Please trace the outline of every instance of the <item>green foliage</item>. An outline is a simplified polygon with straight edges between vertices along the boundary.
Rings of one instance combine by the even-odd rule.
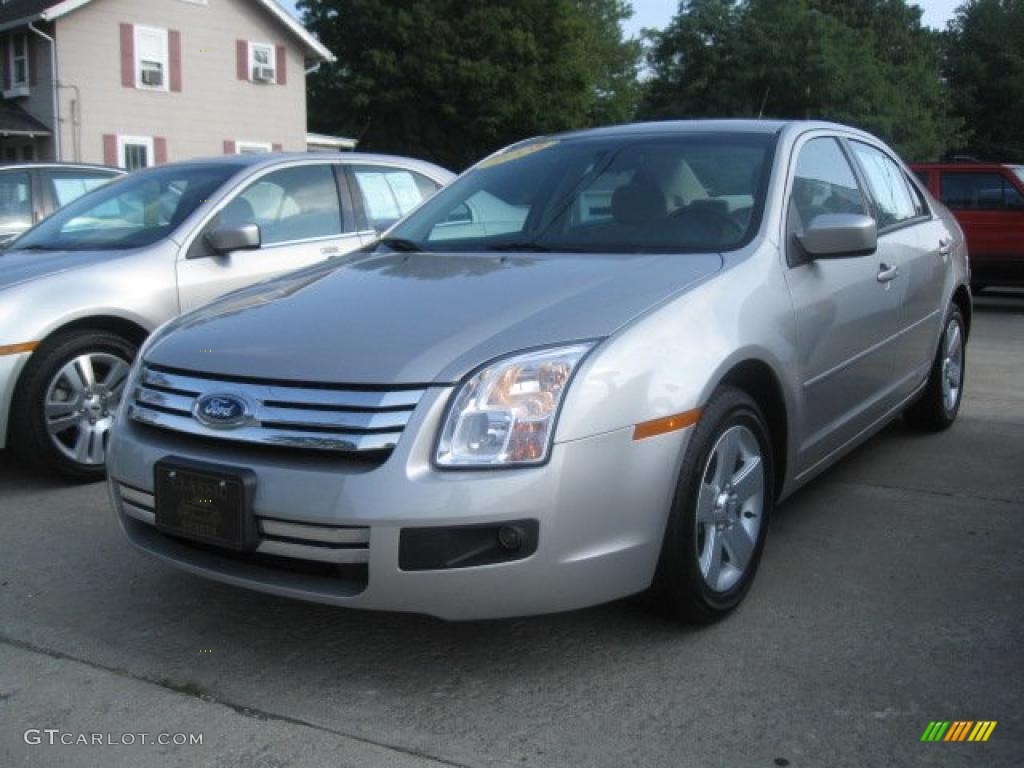
[[[649,60],[652,75],[639,114],[646,119],[714,116],[825,119],[859,126],[888,140],[908,161],[936,158],[959,140],[959,122],[950,115],[948,97],[941,80],[941,50],[937,34],[922,26],[919,9],[901,0],[684,0],[669,27],[653,36]]]
[[[962,149],[986,159],[1024,163],[1024,0],[970,0],[960,7],[947,32],[946,76],[956,110],[972,130]]]
[[[298,5],[306,24],[336,55],[339,63],[325,66],[309,79],[311,129],[361,138],[361,149],[402,153],[430,159],[458,170],[501,146],[533,135],[631,119],[637,99],[636,72],[641,51],[636,43],[622,40],[621,21],[632,15],[629,3],[619,0],[300,0]]]

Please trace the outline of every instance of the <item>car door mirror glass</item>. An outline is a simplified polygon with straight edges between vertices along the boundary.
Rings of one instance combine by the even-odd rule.
[[[869,216],[857,214],[822,214],[815,217],[805,231],[795,236],[805,252],[812,259],[845,258],[872,254],[877,248],[877,226],[875,220]]]
[[[205,234],[204,239],[209,248],[216,254],[226,254],[234,251],[260,249],[262,240],[260,228],[256,223],[234,227],[220,227]]]

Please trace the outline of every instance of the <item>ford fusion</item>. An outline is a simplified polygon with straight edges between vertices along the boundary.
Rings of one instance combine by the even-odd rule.
[[[562,611],[646,592],[658,608],[685,621],[708,622],[734,609],[751,587],[775,505],[897,416],[927,431],[949,427],[960,407],[971,302],[962,231],[889,148],[870,135],[834,124],[700,121],[619,127],[532,140],[487,157],[361,252],[234,293],[169,323],[153,334],[134,362],[109,447],[109,486],[120,524],[132,545],[188,571],[239,586],[336,605],[470,619]]]

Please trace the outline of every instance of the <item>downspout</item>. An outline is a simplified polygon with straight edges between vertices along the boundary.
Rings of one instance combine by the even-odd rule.
[[[53,37],[43,32],[34,26],[34,22],[30,22],[27,26],[31,31],[49,42],[50,50],[52,85],[53,103],[55,160],[59,163],[62,159],[62,130],[59,111],[59,94],[57,64],[57,54],[55,41]]]

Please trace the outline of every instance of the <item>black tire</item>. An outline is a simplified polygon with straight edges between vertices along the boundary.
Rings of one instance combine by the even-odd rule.
[[[768,521],[774,508],[774,456],[766,420],[754,400],[745,393],[732,387],[722,387],[713,395],[705,408],[687,449],[667,525],[655,580],[648,599],[658,611],[674,619],[689,623],[708,624],[725,616],[739,604],[750,589],[762,554]],[[735,426],[746,427],[756,439],[762,461],[763,488],[759,527],[748,564],[736,583],[725,591],[716,591],[707,584],[698,559],[703,540],[697,521],[698,496],[705,473],[711,469],[711,454],[722,435]]]
[[[12,448],[25,463],[44,471],[54,472],[70,482],[95,482],[105,477],[105,465],[79,462],[61,452],[49,434],[44,409],[48,387],[64,366],[84,354],[111,355],[130,365],[138,348],[131,340],[106,331],[83,329],[60,334],[44,342],[33,354],[21,375],[16,388],[11,411]]]
[[[943,330],[925,389],[921,395],[904,413],[905,421],[913,427],[921,430],[934,432],[949,428],[956,419],[961,405],[966,375],[966,327],[963,316],[958,307],[952,305],[943,325]],[[960,376],[954,403],[950,406],[946,399],[943,382],[946,372],[945,351],[950,325],[954,322],[958,324],[960,336],[959,356]]]

